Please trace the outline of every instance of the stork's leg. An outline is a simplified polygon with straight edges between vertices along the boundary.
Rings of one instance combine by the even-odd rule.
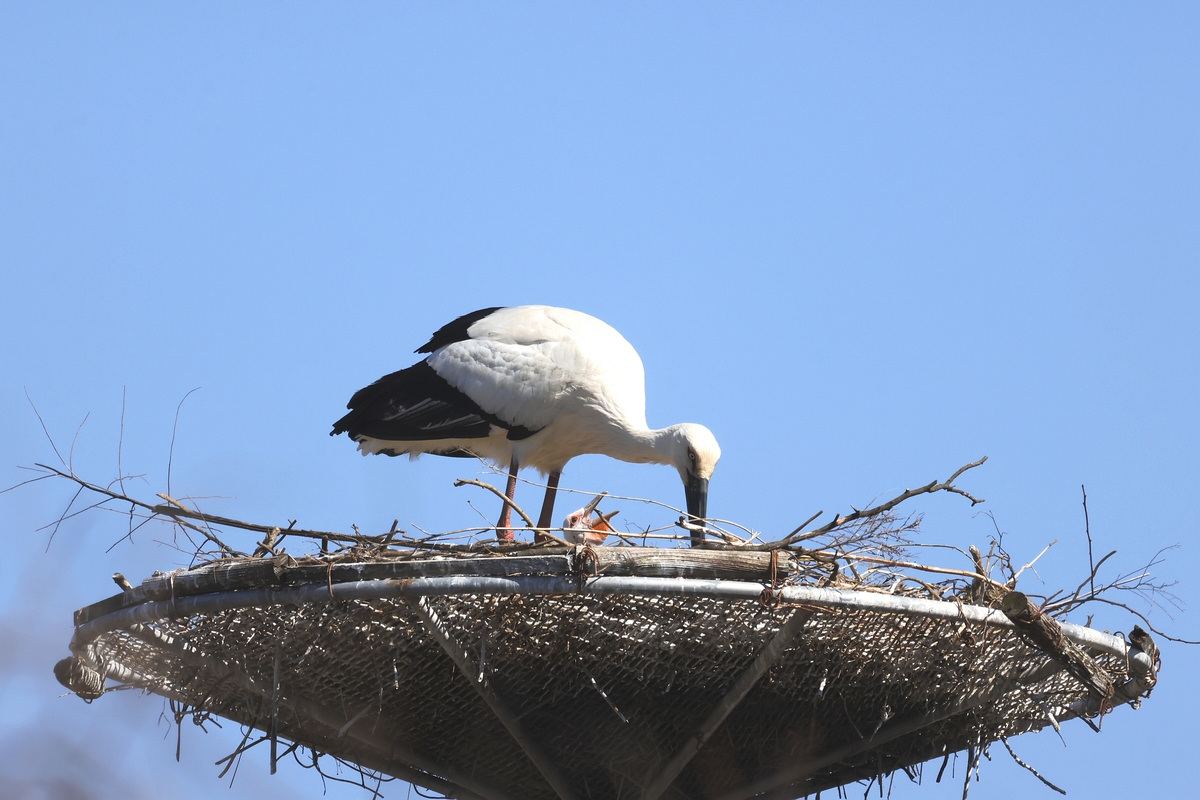
[[[548,476],[547,489],[538,523],[538,529],[547,530],[552,526],[552,520],[555,497],[561,474],[561,471],[554,471]],[[535,537],[535,541],[542,541],[547,538],[539,532]]]
[[[501,517],[497,524],[497,537],[503,541],[510,541],[514,539],[514,533],[511,527],[511,506],[505,502],[502,509]],[[517,480],[518,464],[515,455],[511,461],[505,496],[511,501],[514,497]]]

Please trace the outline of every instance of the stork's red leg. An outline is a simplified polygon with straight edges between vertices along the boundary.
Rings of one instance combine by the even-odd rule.
[[[538,523],[538,529],[548,530],[552,525],[552,520],[555,497],[561,474],[561,471],[554,471],[549,475],[547,483],[547,489]],[[535,541],[543,541],[547,538],[539,532],[535,536]]]
[[[500,519],[497,525],[497,537],[503,541],[510,541],[514,539],[514,533],[511,526],[511,505],[504,503]],[[518,464],[515,455],[511,461],[505,496],[510,500],[514,499],[517,480]]]

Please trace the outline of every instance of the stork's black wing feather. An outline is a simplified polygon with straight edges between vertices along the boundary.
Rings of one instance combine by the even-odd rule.
[[[434,333],[429,342],[417,349],[415,353],[431,353],[444,346],[470,338],[467,331],[474,324],[504,307],[490,307],[466,314],[443,326]]]
[[[489,436],[494,425],[509,431],[510,438],[523,438],[534,432],[518,426],[513,426],[486,412],[467,396],[453,387],[433,370],[427,362],[423,361],[406,369],[387,375],[355,393],[348,404],[350,412],[334,423],[331,435],[347,432],[352,439],[363,437],[394,441],[413,441],[460,438],[483,438]]]

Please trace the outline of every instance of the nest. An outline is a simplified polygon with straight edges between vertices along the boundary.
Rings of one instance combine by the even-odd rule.
[[[995,609],[924,598],[916,589],[887,593],[840,579],[837,588],[813,585],[802,570],[772,579],[770,553],[631,552],[632,548],[579,548],[563,555],[468,558],[317,565],[283,564],[273,558],[229,560],[156,579],[78,613],[73,665],[172,699],[187,713],[226,717],[275,737],[459,797],[554,798],[557,779],[577,797],[640,797],[681,749],[703,744],[701,756],[683,765],[663,797],[737,798],[781,788],[783,796],[797,796],[891,772],[1087,713],[1088,688],[1010,627]],[[1149,688],[1115,640],[1095,660],[1116,685],[1137,696]],[[719,725],[705,724],[747,674],[757,678]],[[551,766],[539,769],[531,749]]]
[[[452,797],[524,800],[563,798],[794,798],[859,781],[884,781],[899,770],[918,780],[924,762],[967,750],[969,773],[988,744],[1076,717],[1095,720],[1122,703],[1138,704],[1155,684],[1157,651],[1148,636],[1131,646],[1120,637],[1060,622],[1013,590],[1018,574],[995,546],[986,558],[972,548],[976,570],[924,569],[954,575],[934,584],[900,570],[898,543],[914,523],[890,516],[896,501],[779,542],[676,549],[649,547],[432,547],[359,537],[339,550],[294,558],[264,542],[259,556],[235,555],[223,544],[215,558],[190,570],[155,575],[133,588],[76,612],[72,654],[55,668],[61,681],[89,701],[120,684],[170,698],[178,720],[219,716],[245,725],[243,748],[269,742],[272,761],[307,750],[310,767],[335,758],[373,776],[398,778]],[[1010,581],[993,580],[988,564],[1006,566]],[[1080,603],[1080,591],[1057,606],[1060,612]]]

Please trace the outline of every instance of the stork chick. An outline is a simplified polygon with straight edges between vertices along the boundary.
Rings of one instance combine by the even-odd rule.
[[[612,531],[610,520],[617,515],[620,511],[613,511],[606,514],[602,513],[592,516],[606,492],[597,496],[584,507],[568,515],[563,524],[564,539],[574,544],[580,544],[592,546],[602,545]]]

